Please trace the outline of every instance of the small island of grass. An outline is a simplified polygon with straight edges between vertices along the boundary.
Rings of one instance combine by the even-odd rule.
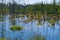
[[[11,28],[9,29],[19,31],[23,29],[23,27],[21,26],[11,26]]]
[[[52,26],[56,24],[55,23],[58,21],[56,20],[48,20],[48,21]]]
[[[6,40],[6,38],[2,38],[4,37],[0,38],[0,40]]]

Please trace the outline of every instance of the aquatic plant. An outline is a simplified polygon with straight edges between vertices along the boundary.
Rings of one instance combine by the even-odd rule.
[[[36,20],[41,20],[41,16],[38,14],[36,14],[36,16],[35,14],[33,18]]]
[[[56,23],[51,23],[51,26],[54,26],[55,24]]]
[[[15,17],[11,16],[10,19],[11,20],[15,20]]]
[[[27,18],[29,19],[23,21],[26,23],[28,23],[32,21],[32,18]]]
[[[46,40],[45,37],[41,36],[37,36],[39,35],[33,37],[29,40]]]
[[[56,20],[48,20],[48,22],[52,25],[56,25],[54,24],[58,21]]]
[[[16,30],[17,31],[22,30],[23,27],[21,26],[11,26],[10,30],[11,29],[12,30]]]
[[[42,23],[40,22],[38,22],[37,25],[42,25]]]
[[[6,38],[0,38],[0,40],[6,40]]]
[[[17,15],[20,17],[24,17],[26,15],[21,14]]]
[[[51,29],[52,27],[53,31],[55,27],[55,23],[58,21],[56,20],[50,20],[47,22],[51,23],[49,25]]]
[[[5,20],[3,18],[5,17],[0,15],[0,22],[3,22]]]

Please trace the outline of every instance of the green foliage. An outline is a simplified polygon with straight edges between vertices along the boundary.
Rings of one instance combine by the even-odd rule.
[[[57,21],[58,20],[48,20],[49,24],[50,23],[53,27]]]
[[[47,12],[49,14],[53,14],[57,13],[55,14],[60,13],[60,6],[53,4],[43,4],[43,1],[41,4],[37,4],[29,5],[24,6],[16,3],[11,4],[13,3],[9,3],[9,5],[8,5],[1,3],[0,4],[0,13],[4,13],[4,14],[8,13],[12,14],[21,13],[30,12],[34,12],[39,13],[37,12],[45,14],[43,13]]]
[[[6,40],[6,38],[0,38],[0,40]]]
[[[21,26],[11,26],[10,30],[11,29],[12,30],[16,30],[17,31],[22,30],[23,27]]]
[[[57,22],[55,21],[57,20],[48,20],[48,22],[53,23]]]
[[[39,36],[38,35],[33,37],[29,40],[46,40],[45,37]]]

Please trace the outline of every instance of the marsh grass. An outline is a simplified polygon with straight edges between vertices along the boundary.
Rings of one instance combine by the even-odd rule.
[[[0,38],[0,40],[6,40],[6,38],[2,38],[4,37]]]
[[[37,36],[35,36],[29,39],[32,40],[46,40],[46,38],[45,37],[36,35]]]
[[[44,25],[40,22],[38,22],[37,25]]]
[[[11,26],[10,30],[14,30],[19,31],[23,29],[23,27],[21,26],[17,26],[13,25],[15,26]]]
[[[52,26],[56,24],[55,23],[58,21],[56,20],[48,20],[48,21]]]

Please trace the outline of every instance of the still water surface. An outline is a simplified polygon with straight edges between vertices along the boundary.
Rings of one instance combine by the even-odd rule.
[[[9,15],[8,15],[3,18],[4,20],[5,21],[0,21],[0,38],[2,35],[1,31],[2,33],[2,27],[3,25],[4,37],[7,38],[8,38],[8,40],[16,40],[14,39],[18,38],[18,40],[28,40],[32,37],[36,35],[41,35],[46,37],[46,40],[59,40],[60,34],[60,22],[55,23],[54,27],[50,26],[49,27],[49,23],[43,20],[41,21],[43,25],[37,25],[38,21],[39,20],[33,20],[30,22],[26,23],[23,21],[27,19],[26,15],[24,18],[15,18],[15,24],[13,25],[19,25],[23,27],[24,28],[20,31],[14,31],[10,30],[10,28],[13,24],[11,23],[14,22],[9,19]],[[11,39],[9,39],[9,38],[10,38]]]

